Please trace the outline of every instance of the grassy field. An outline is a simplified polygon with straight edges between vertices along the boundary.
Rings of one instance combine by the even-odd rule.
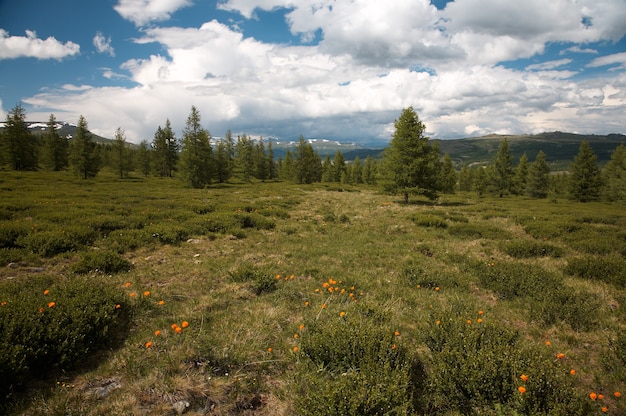
[[[216,185],[204,190],[185,189],[173,179],[137,178],[118,180],[105,173],[90,181],[76,180],[67,173],[1,173],[0,188],[0,325],[4,333],[0,351],[0,378],[19,374],[22,386],[4,383],[6,399],[0,413],[44,415],[105,414],[274,415],[459,414],[626,414],[621,392],[626,394],[626,210],[620,205],[520,198],[479,198],[469,193],[442,196],[436,203],[419,201],[406,205],[400,199],[366,187],[342,189],[280,182]],[[32,333],[44,333],[48,344],[17,351],[15,344],[28,344]],[[18,359],[30,353],[47,371],[39,371]],[[59,357],[63,365],[55,365],[44,357]]]

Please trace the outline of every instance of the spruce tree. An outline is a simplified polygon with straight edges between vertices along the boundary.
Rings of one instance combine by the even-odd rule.
[[[137,157],[137,166],[139,170],[143,175],[147,177],[150,173],[151,167],[151,150],[149,149],[147,141],[145,139],[140,142],[136,153]]]
[[[180,147],[176,138],[172,130],[170,121],[168,118],[164,128],[158,127],[152,143],[152,165],[155,176],[164,177],[172,177],[177,168]]]
[[[322,179],[321,181],[326,183],[333,182],[334,180],[334,168],[331,160],[329,155],[326,155],[323,162],[322,163]]]
[[[36,148],[36,140],[29,131],[26,124],[26,113],[23,107],[19,103],[11,109],[7,115],[4,128],[0,134],[0,150],[2,154],[2,162],[8,164],[13,170],[32,170],[36,169],[38,164]]]
[[[69,163],[73,171],[76,175],[85,179],[91,178],[96,176],[100,169],[101,160],[97,144],[93,140],[92,135],[88,129],[88,124],[85,118],[81,115],[79,118],[75,133],[70,145]]]
[[[239,173],[244,181],[250,181],[255,174],[255,152],[254,145],[251,139],[246,136],[246,133],[241,136],[238,136],[236,148],[236,165]]]
[[[513,190],[516,195],[522,195],[526,194],[526,190],[527,186],[529,171],[529,164],[527,156],[525,152],[520,158],[517,168],[516,167],[513,183]]]
[[[131,154],[127,146],[125,134],[121,127],[117,127],[115,134],[115,137],[112,146],[112,161],[111,159],[112,166],[121,179],[126,178],[132,169]]]
[[[377,168],[376,161],[368,155],[365,160],[362,175],[364,183],[370,185],[376,185],[376,180]]]
[[[44,140],[43,156],[42,154],[43,163],[46,169],[54,171],[59,171],[65,169],[68,165],[68,159],[69,143],[67,138],[60,136],[56,127],[57,123],[54,114],[51,114],[47,123],[46,132]]]
[[[338,150],[337,150],[334,157],[333,162],[333,182],[341,182],[341,179],[344,172],[346,172],[346,166],[345,159],[342,153]]]
[[[543,151],[539,151],[534,161],[529,167],[528,176],[528,181],[526,191],[528,195],[534,198],[545,198],[548,196],[549,188],[549,181],[550,169],[546,161],[546,156]]]
[[[597,159],[591,147],[587,141],[583,141],[579,148],[579,152],[570,166],[569,173],[569,187],[570,197],[576,201],[585,202],[598,200],[601,192],[602,184],[602,177],[596,161]]]
[[[603,172],[603,176],[605,185],[603,195],[604,199],[612,202],[617,201],[626,201],[626,145],[620,144],[611,155],[611,159],[607,164]]]
[[[509,148],[508,142],[505,138],[501,143],[493,164],[493,183],[496,193],[501,197],[508,194],[512,191],[514,170],[513,166],[512,155]]]
[[[459,173],[459,191],[466,192],[471,191],[472,188],[473,170],[468,167],[467,163],[463,163],[462,167]]]
[[[319,156],[312,147],[310,143],[305,141],[303,136],[301,134],[296,149],[296,154],[294,164],[295,182],[303,184],[309,184],[321,180],[322,170],[321,158]]]
[[[403,195],[405,203],[409,203],[409,195],[423,195],[432,200],[436,199],[441,188],[439,178],[440,169],[439,152],[438,146],[429,144],[429,138],[425,136],[425,126],[419,119],[413,108],[409,107],[403,111],[398,119],[394,121],[395,131],[389,146],[384,152],[384,174],[385,178],[383,186],[387,192]]]
[[[455,192],[457,180],[457,175],[452,163],[452,159],[447,152],[444,156],[442,165],[441,166],[441,189],[443,193],[451,194]]]
[[[355,156],[355,157],[350,167],[351,167],[351,172],[350,177],[351,183],[356,184],[364,183],[363,182],[363,166],[359,157],[360,156]]]
[[[223,183],[229,180],[230,178],[231,171],[230,166],[230,161],[228,149],[227,145],[225,140],[219,140],[216,146],[215,153],[215,175],[216,179],[219,183]]]
[[[180,157],[181,167],[181,173],[186,184],[194,188],[202,188],[211,183],[213,176],[213,160],[212,149],[210,143],[210,133],[205,129],[201,127],[200,120],[200,114],[196,107],[192,105],[190,114],[187,119],[185,127],[183,131],[182,148]]]

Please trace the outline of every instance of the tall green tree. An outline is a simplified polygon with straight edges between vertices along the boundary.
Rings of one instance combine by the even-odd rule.
[[[528,181],[526,191],[528,195],[534,198],[547,198],[549,191],[549,183],[550,168],[546,161],[546,156],[543,151],[539,151],[535,159],[530,165],[528,173]]]
[[[158,127],[152,143],[152,163],[155,176],[166,177],[172,177],[177,168],[177,164],[179,156],[180,146],[171,127],[170,119],[167,119],[164,129],[159,126]]]
[[[219,183],[223,183],[228,181],[231,176],[231,166],[228,148],[225,139],[223,139],[218,141],[215,150],[215,178]]]
[[[269,179],[276,179],[278,174],[277,173],[276,163],[274,159],[274,152],[272,147],[271,138],[268,142],[267,151],[267,155],[268,175]]]
[[[295,173],[295,182],[303,184],[309,184],[315,182],[321,181],[322,169],[321,159],[315,151],[310,143],[304,140],[304,136],[300,135],[298,143],[296,147],[296,154],[294,163]]]
[[[147,177],[150,173],[151,169],[151,156],[152,152],[148,146],[147,140],[143,139],[139,144],[136,154],[136,159],[137,167],[142,174]]]
[[[255,146],[254,160],[255,170],[255,177],[260,180],[264,180],[268,179],[269,173],[269,169],[267,155],[262,137],[261,137]]]
[[[75,133],[70,144],[69,163],[73,172],[78,176],[84,179],[95,177],[98,173],[100,169],[101,161],[99,150],[97,144],[93,141],[93,137],[88,128],[88,124],[85,118],[81,115],[79,118]]]
[[[605,185],[603,195],[604,199],[612,202],[617,201],[626,201],[626,145],[620,144],[611,155],[611,159],[607,164],[603,172],[603,177]]]
[[[441,175],[440,179],[441,183],[441,189],[443,193],[451,194],[455,192],[457,180],[457,174],[454,168],[451,158],[447,152],[444,156],[443,161],[441,167]]]
[[[255,148],[252,139],[243,134],[242,136],[238,136],[236,147],[236,166],[239,173],[244,181],[249,181],[255,174]]]
[[[473,169],[470,169],[467,163],[463,163],[462,167],[459,173],[459,190],[463,192],[471,191],[472,187],[473,175]]]
[[[57,123],[54,114],[51,114],[47,123],[46,132],[44,136],[44,144],[42,156],[42,160],[46,169],[54,171],[59,171],[68,167],[68,159],[69,143],[67,138],[60,136],[56,127]]]
[[[322,163],[322,177],[321,181],[326,183],[333,182],[334,182],[334,168],[331,159],[329,155],[326,155],[323,162]]]
[[[365,160],[363,169],[362,173],[363,181],[366,184],[371,185],[375,185],[377,180],[377,165],[375,160],[368,155]]]
[[[579,147],[579,151],[569,169],[569,189],[570,197],[576,201],[585,202],[598,200],[601,193],[602,183],[601,173],[597,164],[597,158],[588,142],[584,140]]]
[[[354,184],[358,184],[363,183],[363,165],[360,160],[359,156],[356,156],[350,166],[350,183]]]
[[[194,188],[201,188],[211,183],[213,176],[213,159],[212,148],[210,144],[210,133],[200,125],[200,114],[196,107],[192,106],[183,131],[182,146],[180,158],[181,166],[181,173],[185,182],[190,186]]]
[[[2,154],[2,162],[9,165],[15,170],[32,170],[36,169],[38,164],[36,140],[29,131],[26,124],[26,113],[24,108],[18,104],[11,109],[7,115],[4,128],[0,135],[0,150]]]
[[[338,150],[337,150],[334,156],[333,161],[333,182],[341,182],[342,176],[346,171],[346,164],[344,155]]]
[[[111,164],[113,168],[117,173],[121,179],[127,177],[132,168],[132,154],[128,148],[124,131],[120,126],[116,130],[114,140],[112,144]]]
[[[279,178],[283,180],[288,180],[290,181],[295,180],[295,163],[291,151],[287,149],[284,159],[280,163],[279,174]]]
[[[403,111],[398,119],[394,121],[395,130],[390,145],[384,152],[384,180],[383,187],[387,192],[403,195],[404,201],[408,204],[410,195],[423,195],[432,200],[437,198],[441,188],[439,179],[440,167],[440,158],[438,144],[429,144],[429,138],[425,136],[425,126],[419,119],[413,108],[409,107]]]
[[[493,164],[493,183],[496,193],[501,197],[508,194],[512,191],[514,184],[513,178],[514,176],[514,169],[512,156],[508,142],[505,138],[500,145]]]
[[[527,186],[529,171],[529,160],[525,152],[520,158],[518,165],[515,171],[513,182],[513,190],[516,195],[522,195],[526,194],[526,190]]]

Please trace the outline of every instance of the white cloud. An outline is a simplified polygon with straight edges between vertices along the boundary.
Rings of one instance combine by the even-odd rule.
[[[622,67],[626,67],[626,52],[623,52],[614,54],[600,57],[596,58],[586,66],[591,67],[599,67],[617,64]]]
[[[113,47],[111,45],[111,37],[105,37],[101,32],[97,32],[93,39],[93,43],[99,53],[107,54],[114,58],[115,52]]]
[[[580,46],[576,45],[569,48],[560,51],[560,55],[563,55],[567,53],[579,53],[594,54],[598,54],[598,52],[596,49],[586,48],[581,48]]]
[[[78,54],[80,50],[80,46],[73,42],[69,41],[65,43],[59,42],[53,37],[49,37],[44,40],[38,38],[36,32],[30,30],[26,30],[26,37],[22,36],[10,36],[7,31],[0,29],[0,60],[24,57],[31,57],[39,59],[55,59],[60,60],[66,57]]]
[[[526,71],[545,70],[549,70],[557,68],[571,63],[573,59],[563,59],[543,62],[538,64],[533,64],[526,67]]]
[[[180,9],[192,5],[191,0],[119,0],[119,3],[113,7],[123,18],[132,22],[137,26],[143,26],[151,22],[168,20],[174,12]]]

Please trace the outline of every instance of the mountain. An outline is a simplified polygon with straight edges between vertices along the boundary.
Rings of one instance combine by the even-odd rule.
[[[496,155],[501,142],[507,139],[515,164],[525,152],[530,162],[534,160],[538,152],[542,150],[546,155],[546,159],[552,170],[566,169],[578,153],[581,142],[587,140],[597,157],[599,165],[603,165],[610,160],[612,152],[621,144],[626,145],[626,135],[619,134],[599,135],[583,135],[556,131],[542,133],[534,135],[490,135],[486,136],[453,140],[432,140],[438,143],[442,154],[448,153],[458,168],[463,164],[491,163]]]
[[[56,121],[55,128],[61,137],[66,137],[71,138],[75,133],[77,125],[75,124],[59,121]],[[30,122],[26,122],[27,127],[32,134],[39,135],[44,135],[47,128],[47,122],[32,121]],[[109,144],[113,142],[113,140],[96,135],[92,132],[92,138],[94,142],[105,144]],[[0,130],[4,129],[4,122],[0,122]]]

